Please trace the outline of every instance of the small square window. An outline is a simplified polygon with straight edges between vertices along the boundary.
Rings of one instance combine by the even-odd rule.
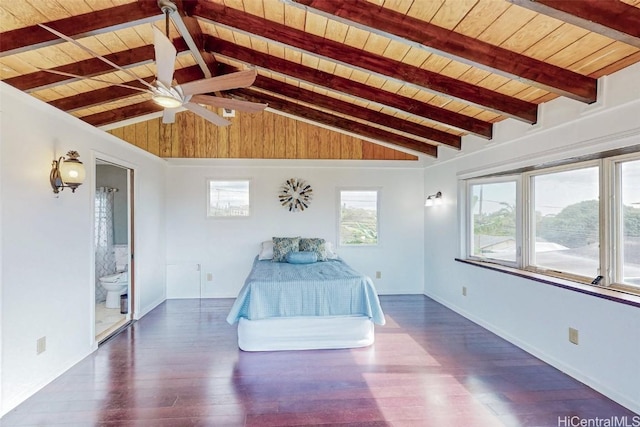
[[[222,218],[247,217],[250,215],[250,180],[244,179],[233,179],[225,180],[211,179],[207,181],[207,217]]]

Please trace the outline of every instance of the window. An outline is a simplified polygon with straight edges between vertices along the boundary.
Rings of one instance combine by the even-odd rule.
[[[599,274],[599,168],[596,166],[571,170],[563,170],[531,176],[532,232],[530,238],[530,249],[529,266],[545,270],[549,270],[593,278]]]
[[[516,192],[517,188],[515,180],[504,182],[480,182],[470,185],[469,191],[470,197],[469,203],[471,215],[470,222],[471,237],[470,255],[474,257],[500,260],[515,263],[517,253],[516,216]]]
[[[207,216],[217,218],[248,217],[250,214],[250,180],[243,179],[231,180],[221,180],[211,179],[207,181],[207,193],[208,197],[207,204]]]
[[[470,259],[500,264],[589,284],[598,276],[603,276],[596,284],[640,294],[640,152],[553,167],[489,178],[474,178],[465,181],[466,193],[464,211],[466,216],[464,236],[466,252],[464,256]]]
[[[618,225],[618,247],[616,252],[618,256],[614,261],[621,267],[617,270],[618,274],[616,282],[625,285],[640,287],[640,159],[636,160],[616,163],[617,184],[619,189],[619,201],[616,205],[616,209],[620,213]]]
[[[378,242],[378,211],[379,191],[367,189],[355,189],[351,190],[339,190],[339,204],[340,208],[339,217],[339,245],[376,245]]]

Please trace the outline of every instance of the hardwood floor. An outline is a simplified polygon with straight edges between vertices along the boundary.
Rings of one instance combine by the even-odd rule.
[[[328,425],[357,426],[570,426],[581,420],[626,416],[630,426],[635,414],[430,299],[422,296],[384,296],[380,298],[389,323],[376,329],[376,344],[360,349],[245,353],[237,349],[236,327],[224,322],[233,300],[169,300],[100,348],[2,419],[1,426],[294,426]]]

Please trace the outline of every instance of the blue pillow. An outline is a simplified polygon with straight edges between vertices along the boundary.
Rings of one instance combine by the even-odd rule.
[[[306,264],[313,263],[317,262],[318,258],[316,252],[309,252],[291,251],[286,254],[286,262],[293,264]]]

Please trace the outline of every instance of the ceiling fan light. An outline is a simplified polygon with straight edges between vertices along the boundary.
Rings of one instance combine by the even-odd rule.
[[[165,95],[157,94],[152,96],[152,100],[157,104],[165,108],[176,108],[182,106],[182,101],[173,97]]]

